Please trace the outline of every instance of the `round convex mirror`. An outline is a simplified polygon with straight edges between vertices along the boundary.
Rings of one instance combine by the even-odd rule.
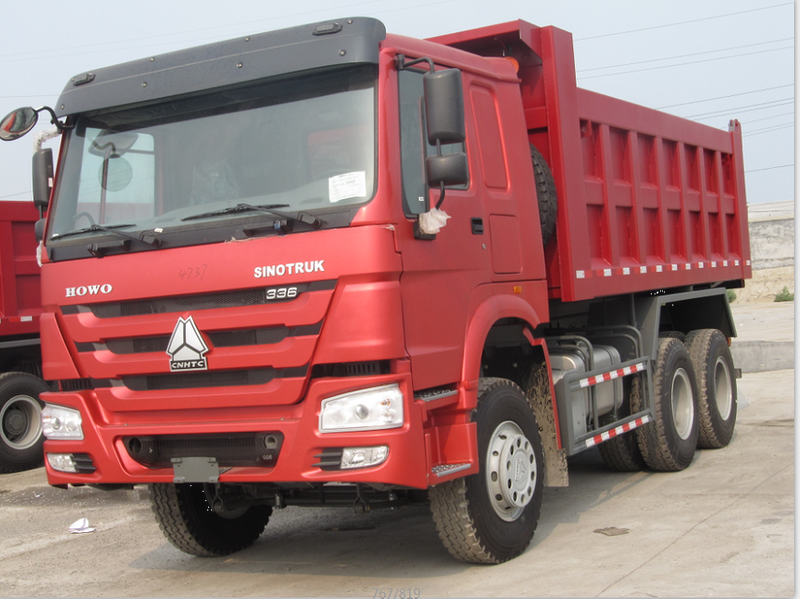
[[[13,111],[4,117],[0,124],[0,140],[7,141],[11,141],[20,138],[29,132],[36,124],[38,119],[38,115],[37,111],[30,107],[24,107]]]

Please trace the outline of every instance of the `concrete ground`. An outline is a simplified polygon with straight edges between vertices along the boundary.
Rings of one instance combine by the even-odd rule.
[[[540,524],[531,547],[519,558],[498,566],[473,566],[454,561],[440,544],[426,507],[404,508],[395,512],[377,511],[359,517],[348,510],[290,508],[277,512],[256,545],[227,558],[201,559],[182,554],[165,541],[151,515],[144,489],[106,493],[83,487],[64,491],[48,487],[42,469],[0,477],[0,596],[18,597],[45,596],[149,596],[392,597],[558,597],[562,596],[659,597],[714,596],[767,597],[794,596],[794,369],[747,372],[739,382],[739,410],[736,434],[727,449],[698,451],[691,467],[680,473],[617,473],[607,470],[593,451],[571,459],[569,488],[546,489]],[[741,343],[773,339],[784,344],[794,318],[733,307]],[[68,526],[83,516],[96,531],[70,535]]]
[[[794,320],[795,302],[781,302],[779,303],[735,304],[731,306],[738,337],[733,340],[731,347],[736,366],[747,372],[758,372],[794,368],[795,361],[794,346]]]

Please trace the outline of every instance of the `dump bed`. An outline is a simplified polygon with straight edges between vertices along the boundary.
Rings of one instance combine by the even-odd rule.
[[[437,42],[485,56],[506,56],[516,62],[529,139],[542,153],[553,171],[558,197],[557,233],[546,249],[549,297],[570,301],[649,290],[718,283],[739,287],[751,274],[740,125],[734,120],[727,132],[577,87],[571,34],[553,27],[540,28],[522,20],[431,39]]]
[[[36,336],[39,331],[39,316],[41,312],[40,271],[36,257],[37,244],[34,233],[34,224],[39,218],[38,212],[30,201],[2,201],[0,205],[0,344],[12,336]]]

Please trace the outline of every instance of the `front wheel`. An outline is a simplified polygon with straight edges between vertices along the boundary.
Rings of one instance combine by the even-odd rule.
[[[43,459],[43,439],[41,419],[42,403],[39,398],[39,394],[50,390],[47,384],[40,378],[30,374],[18,372],[0,374],[0,422],[3,426],[0,430],[0,472],[9,473],[34,468],[40,465]]]
[[[243,549],[254,543],[264,530],[272,511],[272,507],[261,505],[219,513],[215,512],[208,499],[210,484],[183,484],[155,483],[150,485],[150,497],[152,510],[164,535],[175,547],[188,554],[203,557],[223,556]]]
[[[495,564],[507,561],[521,554],[529,545],[538,522],[543,494],[543,449],[535,416],[519,387],[506,379],[485,379],[480,382],[477,416],[480,473],[434,486],[429,491],[432,512],[439,536],[450,553],[462,561],[473,563]]]

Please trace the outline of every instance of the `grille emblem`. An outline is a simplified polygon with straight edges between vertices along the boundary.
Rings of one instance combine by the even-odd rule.
[[[191,316],[187,318],[179,318],[168,344],[166,352],[170,357],[170,372],[207,370],[207,361],[204,356],[209,350]]]

